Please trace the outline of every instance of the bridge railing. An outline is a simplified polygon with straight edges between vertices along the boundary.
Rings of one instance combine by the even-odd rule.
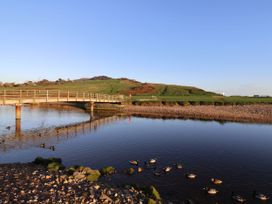
[[[122,102],[126,100],[126,97],[123,95],[109,95],[105,94],[95,93],[80,91],[74,91],[52,90],[2,90],[0,92],[0,99],[3,100],[16,100],[31,99],[35,100],[41,99],[45,99],[46,101],[53,100],[57,101],[61,100],[72,101],[87,101],[91,100],[102,101],[113,101]]]

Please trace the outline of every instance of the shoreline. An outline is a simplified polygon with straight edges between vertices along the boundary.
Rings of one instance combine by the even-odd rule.
[[[268,124],[272,124],[272,105],[247,105],[239,106],[241,105],[229,106],[214,106],[208,105],[186,106],[144,106],[132,105],[128,105],[124,107],[123,112],[129,115],[134,115],[144,117],[174,119],[181,119],[204,120],[210,120],[226,122],[234,122],[251,123]]]
[[[81,167],[59,168],[62,166],[61,162],[54,161],[48,164],[48,166],[43,164],[38,164],[34,162],[30,163],[22,163],[0,164],[0,190],[1,204],[12,203],[125,203],[148,203],[153,200],[152,196],[141,190],[128,185],[124,186],[113,186],[97,179],[101,176],[110,176],[110,174],[106,175],[102,174],[101,170],[94,170],[88,167],[79,166]],[[57,158],[53,158],[51,159],[58,160]],[[69,171],[73,168],[72,173]]]

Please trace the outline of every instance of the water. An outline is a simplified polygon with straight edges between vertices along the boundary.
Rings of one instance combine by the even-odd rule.
[[[24,140],[17,136],[12,136],[11,142],[19,140],[27,144],[19,148],[0,149],[0,163],[21,162],[30,162],[37,156],[48,157],[61,157],[66,166],[78,164],[90,166],[94,168],[101,168],[108,165],[115,166],[120,173],[106,180],[116,185],[128,183],[143,185],[155,185],[159,190],[162,196],[167,199],[178,203],[182,200],[191,198],[197,203],[232,203],[230,196],[232,191],[238,192],[247,198],[249,203],[260,203],[252,199],[252,191],[257,190],[272,195],[272,165],[271,160],[272,156],[272,125],[232,123],[225,123],[184,120],[163,120],[121,116],[123,117],[109,117],[98,120],[91,125],[85,124],[84,128],[77,126],[77,132],[69,129],[69,133],[47,138],[37,139],[32,136]],[[43,124],[52,125],[60,125],[82,121],[89,118],[88,114],[81,112],[61,111],[49,109],[26,109],[25,115],[26,119],[22,126],[26,130],[39,127]],[[172,165],[176,162],[182,162],[184,170],[174,170],[168,174],[163,174],[159,177],[154,176],[151,170],[145,170],[142,174],[130,176],[123,175],[122,170],[129,167],[128,161],[134,159],[140,160],[142,162],[154,157],[158,159],[158,169],[162,168],[168,165]],[[213,177],[223,179],[223,184],[215,187],[221,192],[216,196],[207,196],[201,189],[206,186],[213,186],[209,180]],[[1,124],[10,124],[12,120],[8,119],[12,110],[1,107]],[[193,181],[188,181],[183,174],[194,171],[199,177]],[[56,151],[40,148],[39,143],[44,141],[48,145],[55,145]],[[35,120],[35,123],[28,123]],[[29,113],[31,117],[27,118]]]

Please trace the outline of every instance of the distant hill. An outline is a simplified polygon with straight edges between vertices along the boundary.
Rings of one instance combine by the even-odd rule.
[[[30,81],[23,84],[16,84],[12,83],[6,84],[2,84],[0,88],[3,89],[37,89],[60,90],[83,91],[88,91],[96,93],[113,94],[120,94],[138,96],[182,96],[199,95],[204,96],[218,95],[195,87],[187,86],[170,85],[166,84],[146,83],[142,83],[138,81],[126,78],[119,78],[115,79],[110,77],[104,76],[97,76],[90,78],[83,78],[75,80],[67,80],[59,79],[56,81],[49,81],[45,79],[40,81],[34,82]]]

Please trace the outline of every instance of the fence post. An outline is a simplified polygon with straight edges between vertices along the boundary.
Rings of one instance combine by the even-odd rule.
[[[46,92],[46,102],[48,102],[49,93],[47,89]]]
[[[5,105],[6,97],[6,90],[4,90],[3,95],[4,93],[3,98],[3,102]]]
[[[34,90],[33,97],[33,101],[35,104],[36,99],[35,101],[36,97],[36,90]]]
[[[58,90],[57,100],[59,103],[60,99],[60,90]]]
[[[19,95],[19,103],[23,102],[22,101],[22,90],[20,90]]]

